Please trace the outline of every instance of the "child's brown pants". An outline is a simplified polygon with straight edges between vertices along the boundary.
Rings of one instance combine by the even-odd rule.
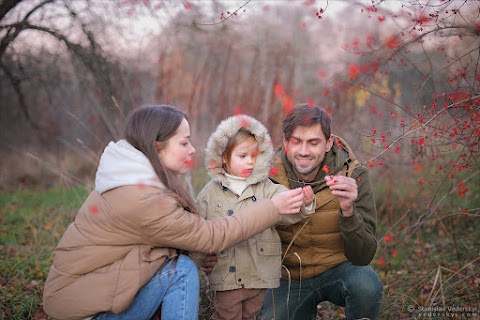
[[[227,291],[216,291],[214,297],[214,302],[215,312],[212,319],[219,320],[256,320],[256,313],[262,309],[266,289],[249,289],[241,288]]]

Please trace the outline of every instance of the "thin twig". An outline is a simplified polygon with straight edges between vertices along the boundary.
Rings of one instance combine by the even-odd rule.
[[[244,4],[240,6],[234,11],[229,15],[217,22],[211,23],[207,23],[195,22],[195,24],[200,25],[208,26],[212,26],[224,23],[227,20],[232,17],[232,16],[237,14],[239,10],[240,10],[248,4],[251,0],[249,0],[244,3]]]

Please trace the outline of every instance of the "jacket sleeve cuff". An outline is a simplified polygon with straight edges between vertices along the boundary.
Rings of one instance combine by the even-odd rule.
[[[307,217],[312,215],[315,211],[316,205],[316,199],[315,196],[311,204],[307,206],[303,205],[301,207],[300,211],[302,215]]]
[[[349,232],[353,231],[358,228],[359,224],[360,226],[363,220],[360,214],[358,214],[355,209],[353,216],[348,217],[344,217],[340,209],[340,225],[341,227],[344,231]]]

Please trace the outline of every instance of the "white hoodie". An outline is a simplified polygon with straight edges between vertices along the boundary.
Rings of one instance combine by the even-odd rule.
[[[100,159],[95,181],[95,190],[102,193],[121,186],[132,185],[137,185],[152,186],[163,189],[166,187],[160,181],[151,163],[145,155],[125,140],[120,140],[117,142],[110,142],[106,147]]]

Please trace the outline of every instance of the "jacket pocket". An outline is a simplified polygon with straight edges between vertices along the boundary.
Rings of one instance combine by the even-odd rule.
[[[281,255],[282,251],[280,243],[275,241],[257,241],[256,247],[259,270],[258,270],[261,278],[267,280],[275,280],[280,278],[281,274]]]
[[[234,249],[226,249],[216,254],[217,258],[217,262],[209,276],[209,279],[212,285],[222,284],[230,272],[235,272],[230,267],[233,252],[231,251]]]
[[[276,242],[266,241],[259,241],[261,240],[257,241],[257,254],[261,256],[271,256],[276,255],[280,256],[281,254],[281,247],[280,243]]]

